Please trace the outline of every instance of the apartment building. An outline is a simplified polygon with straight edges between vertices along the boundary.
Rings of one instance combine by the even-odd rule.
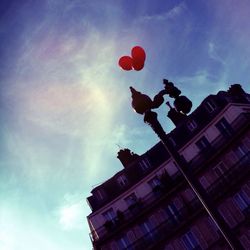
[[[90,236],[94,249],[111,250],[130,249],[128,250],[155,249],[177,250],[186,249],[230,249],[214,223],[205,210],[200,202],[179,171],[174,160],[168,154],[162,143],[160,142],[140,156],[127,149],[120,150],[117,155],[124,168],[102,184],[94,188],[87,200],[92,212],[87,218],[90,230]],[[195,178],[199,181],[226,222],[245,249],[250,249],[250,99],[250,95],[244,91],[240,84],[234,84],[226,91],[220,91],[215,95],[210,95],[204,99],[200,105],[171,131],[167,136],[172,145],[179,154],[184,157]]]

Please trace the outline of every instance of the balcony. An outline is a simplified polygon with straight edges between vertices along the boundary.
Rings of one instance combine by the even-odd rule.
[[[239,135],[245,129],[249,126],[250,122],[250,114],[248,113],[242,113],[230,124],[232,129],[230,132],[230,136],[226,136],[221,134],[218,136],[211,142],[210,147],[196,155],[188,164],[191,166],[194,171],[204,166],[204,163],[209,162],[213,159],[217,157],[221,152],[224,149],[234,141]]]
[[[174,218],[169,218],[149,232],[131,244],[125,249],[132,250],[139,250],[144,248],[147,249],[159,249],[156,245],[162,241],[166,241],[166,239],[171,237],[177,230],[185,225],[188,225],[197,215],[199,213],[204,210],[201,204],[197,198],[194,198],[188,205],[179,210],[180,216],[178,221]],[[226,195],[228,193],[233,189],[234,190],[236,185],[240,182],[243,178],[248,177],[250,169],[249,167],[250,163],[250,152],[241,159],[234,165],[224,174],[224,178],[218,180],[211,185],[207,190],[210,196],[213,197],[214,202],[218,201],[221,197]],[[250,206],[242,212],[245,216],[245,222],[249,220],[250,212]]]
[[[171,182],[167,182],[169,186],[162,186],[157,192],[153,191],[145,197],[141,199],[131,207],[122,212],[120,210],[118,215],[112,221],[107,223],[90,234],[92,242],[97,243],[100,241],[107,239],[107,237],[111,236],[115,233],[127,226],[133,220],[139,216],[141,216],[149,211],[153,205],[157,202],[159,202],[181,185],[182,185],[181,177],[178,173]],[[241,180],[248,177],[250,169],[249,167],[250,163],[250,151],[245,156],[224,173],[223,177],[214,182],[207,190],[210,196],[216,201],[222,197],[234,187],[241,182]],[[195,214],[199,209],[202,210],[202,206],[197,199],[195,199],[188,204],[180,211],[184,218]],[[170,226],[171,220],[163,223],[154,229],[157,233],[162,231],[161,228],[164,228],[163,233],[166,238],[166,227],[171,227],[168,230],[173,231],[173,225]],[[183,223],[187,223],[187,221],[183,221],[179,226]]]
[[[226,192],[230,191],[231,188],[241,184],[241,180],[244,178],[248,178],[250,170],[250,152],[248,152],[245,156],[240,159],[237,163],[232,166],[218,179],[208,187],[207,191],[211,197],[215,198],[213,199],[218,199],[224,196]],[[229,187],[226,190],[225,187]]]
[[[160,249],[156,247],[156,245],[170,237],[179,229],[192,220],[201,210],[202,206],[198,199],[196,198],[195,198],[190,202],[188,207],[183,207],[183,208],[179,210],[179,214],[178,218],[173,216],[170,217],[152,230],[138,239],[126,248],[126,249],[130,250],[153,249]]]
[[[164,175],[161,180],[161,185],[154,189],[147,195],[142,198],[138,199],[135,203],[130,205],[125,211],[119,211],[120,215],[122,212],[122,216],[117,214],[117,216],[111,221],[106,221],[104,225],[98,228],[94,231],[90,233],[90,237],[92,242],[96,242],[105,238],[115,232],[113,231],[121,229],[135,219],[148,211],[155,203],[160,201],[164,199],[165,195],[170,193],[177,188],[182,184],[182,178],[179,172],[171,178]]]
[[[163,180],[164,184],[158,187],[152,192],[147,195],[140,200],[140,206],[135,206],[135,209],[130,208],[122,212],[123,214],[123,220],[118,216],[111,221],[107,221],[104,225],[98,228],[94,231],[90,233],[90,237],[92,242],[96,242],[114,232],[114,230],[117,230],[123,227],[127,224],[132,220],[145,213],[152,207],[162,200],[171,193],[183,184],[183,178],[178,171],[176,175],[171,178],[167,178]],[[232,137],[226,137],[220,134],[211,144],[210,150],[202,152],[192,159],[189,163],[193,170],[197,171],[207,163],[210,159],[215,157],[222,149],[228,145],[249,125],[250,117],[250,113],[243,113],[237,117],[235,121],[231,124],[232,128]],[[161,194],[164,192],[164,195]]]

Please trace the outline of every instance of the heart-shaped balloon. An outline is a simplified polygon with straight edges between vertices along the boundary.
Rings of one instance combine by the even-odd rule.
[[[133,59],[142,61],[144,62],[146,58],[146,54],[143,48],[139,46],[134,46],[136,47],[133,47],[131,51],[131,55]]]
[[[133,59],[132,57],[132,66],[134,70],[139,71],[142,69],[143,69],[144,65],[144,61],[143,61],[140,59]]]
[[[143,69],[146,57],[146,54],[143,48],[139,46],[136,46],[131,49],[131,57],[129,56],[123,56],[120,58],[118,63],[121,68],[127,71],[134,69],[134,70],[139,71],[142,69]]]
[[[133,69],[132,65],[133,63],[133,59],[129,56],[122,56],[119,60],[119,62],[118,63],[121,68],[127,71],[131,70]]]

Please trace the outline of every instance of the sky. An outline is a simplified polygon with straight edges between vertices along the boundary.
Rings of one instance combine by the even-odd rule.
[[[101,183],[123,168],[116,157],[120,148],[128,148],[141,155],[158,142],[157,137],[149,127],[143,123],[143,117],[132,110],[129,86],[133,86],[138,90],[152,97],[163,88],[162,79],[166,78],[174,82],[193,103],[193,111],[208,94],[215,94],[220,90],[227,90],[231,83],[240,83],[246,91],[250,93],[250,29],[249,25],[250,5],[249,0],[154,0],[18,0],[14,1],[2,0],[0,10],[0,200],[0,250],[90,250],[91,245],[86,217],[91,211],[86,201],[93,187]],[[118,59],[124,55],[129,55],[133,46],[142,46],[146,53],[145,67],[140,71],[125,71],[118,67]],[[166,116],[168,109],[163,105],[158,109],[159,119],[167,133],[174,128]]]

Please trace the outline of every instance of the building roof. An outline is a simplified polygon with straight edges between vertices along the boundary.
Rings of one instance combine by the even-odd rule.
[[[102,184],[96,187],[91,192],[93,195],[87,198],[89,204],[93,212],[97,210],[117,197],[134,185],[157,168],[169,158],[168,154],[162,143],[160,141],[146,152],[140,156],[139,156],[131,163]],[[210,95],[205,98],[198,107],[172,130],[168,135],[174,144],[173,146],[178,150],[182,147],[204,128],[212,119],[218,115],[221,110],[229,103],[249,103],[250,95],[245,93],[239,84],[233,84],[228,91],[220,91],[215,95]],[[127,186],[122,186],[118,184],[117,178],[122,175],[127,179]],[[143,160],[147,160],[152,166],[145,171],[142,171],[141,165]],[[188,122],[195,122],[195,128],[191,131],[188,126]],[[101,191],[101,197],[96,194]],[[215,108],[211,111],[212,106]]]

